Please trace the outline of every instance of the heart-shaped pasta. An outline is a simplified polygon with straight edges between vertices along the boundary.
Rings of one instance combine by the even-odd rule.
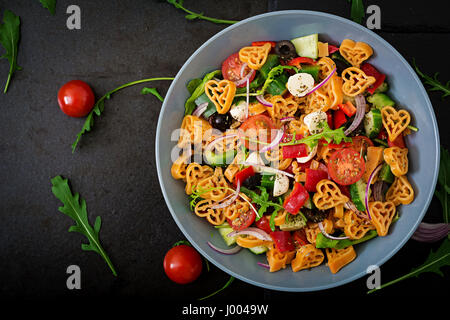
[[[324,256],[323,252],[319,249],[315,248],[315,246],[311,244],[307,244],[300,247],[297,251],[295,258],[291,262],[292,271],[297,272],[304,269],[309,269],[313,267],[319,266],[324,260]]]
[[[356,253],[352,245],[348,247],[343,249],[327,248],[326,250],[326,254],[328,261],[327,265],[328,264],[330,271],[334,274],[338,272],[341,268],[353,261],[356,257]]]
[[[185,191],[188,195],[192,194],[192,193],[196,187],[198,182],[203,179],[209,177],[213,175],[213,169],[210,167],[205,165],[203,166],[197,163],[193,162],[188,165],[186,169],[186,173],[185,177],[186,181]]]
[[[358,217],[355,212],[349,210],[345,212],[344,221],[345,225],[344,230],[346,236],[353,240],[360,239],[369,231],[375,228],[368,220]]]
[[[228,206],[224,208],[224,211],[226,218],[231,220],[232,221],[237,218],[242,214],[247,212],[250,210],[252,210],[247,202],[238,197],[233,203]],[[245,197],[245,195],[241,193],[241,196]]]
[[[255,46],[243,47],[239,52],[239,59],[243,62],[247,63],[250,68],[255,70],[259,70],[263,66],[267,59],[269,53],[271,49],[271,43],[267,43],[262,46]]]
[[[225,198],[229,194],[228,185],[226,181],[221,167],[215,167],[214,174],[199,181],[198,182],[195,188],[201,192],[202,192],[201,197],[205,199],[210,199],[215,201],[219,201]]]
[[[322,57],[322,58],[318,60],[317,65],[319,66],[319,70],[318,77],[320,81],[324,80],[336,67],[336,65],[334,61],[331,58],[327,57]]]
[[[319,210],[326,210],[334,207],[338,205],[346,203],[349,200],[347,196],[343,195],[338,186],[332,181],[327,179],[324,179],[317,183],[316,187],[317,191],[313,197],[313,201],[316,206]]]
[[[213,80],[209,80],[205,85],[205,92],[209,99],[213,102],[216,107],[218,114],[224,114],[228,112],[230,108],[236,92],[236,87],[235,83],[229,80],[223,80],[219,81]]]
[[[385,148],[383,152],[384,159],[389,165],[393,174],[398,177],[407,174],[409,165],[408,162],[408,148],[390,147],[392,148]]]
[[[285,268],[287,264],[291,263],[292,259],[295,257],[296,251],[293,251],[281,252],[272,246],[269,251],[267,251],[266,255],[270,268],[270,272],[275,272],[283,268]]]
[[[376,77],[368,76],[360,69],[355,67],[349,67],[343,71],[341,75],[344,82],[342,88],[344,94],[348,96],[354,97],[362,93],[377,80],[374,78]]]
[[[316,239],[318,234],[321,233],[318,223],[307,222],[307,224],[304,228],[306,237],[308,241],[312,244],[316,244]],[[334,225],[332,220],[328,218],[327,218],[322,221],[322,224],[326,233],[331,234],[334,232]]]
[[[183,149],[191,144],[201,144],[204,139],[206,132],[212,129],[212,127],[206,120],[193,115],[188,115],[183,118],[180,130],[180,136],[178,142],[178,146]]]
[[[268,246],[272,245],[272,241],[262,240],[250,235],[241,235],[236,238],[236,244],[240,246],[246,248],[251,248],[259,246]]]
[[[329,108],[334,110],[338,108],[338,105],[343,103],[343,99],[344,95],[342,90],[343,82],[342,78],[341,78],[335,74],[329,80],[323,87],[330,101],[330,102]]]
[[[190,154],[187,152],[183,152],[183,154],[178,157],[172,165],[171,170],[171,174],[174,179],[178,179],[185,180],[186,178],[186,171],[187,165],[190,159]]]
[[[390,140],[393,141],[406,129],[409,124],[411,119],[410,115],[408,111],[402,109],[398,111],[390,106],[385,106],[381,112],[383,125],[387,132]]]
[[[207,221],[213,225],[220,225],[224,223],[226,218],[223,212],[223,209],[214,209],[210,208],[213,206],[213,201],[208,199],[206,199],[198,202],[195,207],[194,211],[197,216],[202,217],[207,219]]]
[[[307,105],[304,111],[307,114],[317,111],[321,111],[325,112],[328,111],[331,105],[331,101],[324,87],[322,86],[307,96]]]
[[[406,176],[401,176],[395,178],[394,182],[389,188],[386,194],[386,200],[393,202],[395,206],[402,204],[410,204],[414,199],[414,191]]]
[[[270,102],[274,105],[270,108],[267,108],[267,111],[270,115],[273,120],[279,120],[286,117],[290,117],[294,116],[298,108],[298,103],[297,105],[296,101],[291,98],[289,99],[284,99],[282,96],[278,95],[277,96],[273,96],[270,98]]]
[[[373,53],[373,49],[367,44],[363,42],[356,42],[350,39],[344,39],[340,46],[339,51],[343,57],[355,67],[359,67],[361,63],[368,59]]]
[[[379,236],[386,236],[388,232],[389,228],[396,213],[396,207],[393,202],[389,201],[385,202],[376,201],[374,202],[369,202],[369,208],[371,215],[371,222],[375,227]]]

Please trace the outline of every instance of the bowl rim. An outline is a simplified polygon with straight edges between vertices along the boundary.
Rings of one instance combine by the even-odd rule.
[[[402,248],[412,235],[419,225],[428,209],[433,196],[437,181],[439,169],[440,157],[440,139],[438,127],[434,111],[430,100],[428,94],[418,76],[411,66],[401,54],[388,42],[371,30],[348,19],[333,14],[316,11],[306,10],[280,10],[257,15],[242,20],[222,30],[203,43],[186,61],[178,72],[171,84],[166,95],[167,97],[171,95],[174,88],[174,83],[176,83],[188,65],[197,55],[201,51],[212,42],[228,31],[254,20],[262,19],[273,16],[299,14],[323,17],[337,20],[341,22],[349,24],[363,32],[367,32],[373,36],[394,53],[399,60],[404,64],[420,88],[420,92],[425,98],[427,108],[431,115],[437,153],[436,160],[434,164],[435,170],[432,184],[433,188],[431,188],[421,212],[413,228],[410,229],[404,238],[383,257],[376,265],[380,267]],[[340,286],[351,282],[368,274],[364,271],[357,273],[350,277],[324,285],[313,287],[300,287],[298,288],[286,287],[259,282],[248,278],[230,270],[216,261],[214,257],[209,254],[193,241],[191,237],[184,227],[179,221],[171,204],[163,182],[161,171],[159,145],[162,122],[162,116],[167,104],[167,99],[165,99],[159,114],[155,139],[155,154],[159,183],[167,206],[174,220],[184,235],[193,246],[203,256],[224,272],[247,283],[267,289],[289,292],[310,292],[328,289]]]

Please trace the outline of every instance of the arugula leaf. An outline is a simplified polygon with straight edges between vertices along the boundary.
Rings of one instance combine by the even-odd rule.
[[[438,177],[438,186],[435,191],[435,194],[441,203],[443,210],[443,219],[445,223],[449,223],[450,219],[450,205],[449,207],[450,199],[450,155],[448,150],[441,146],[441,150],[440,167]],[[450,240],[450,234],[449,237]]]
[[[56,4],[56,0],[40,0],[40,2],[44,8],[48,9],[51,14],[54,15],[55,15]]]
[[[171,81],[175,79],[172,77],[160,77],[156,78],[152,78],[135,81],[125,84],[112,90],[108,92],[98,100],[91,111],[88,115],[84,124],[81,131],[77,135],[76,141],[72,144],[72,153],[74,153],[76,148],[78,144],[81,139],[82,135],[91,130],[94,124],[94,113],[99,117],[104,110],[104,105],[105,99],[110,99],[111,95],[116,92],[124,88],[132,86],[137,84],[154,81],[168,80]]]
[[[18,46],[20,34],[20,17],[16,16],[13,12],[9,10],[5,10],[3,18],[3,22],[0,26],[0,43],[6,51],[0,58],[5,58],[9,60],[10,68],[6,84],[4,89],[4,93],[6,93],[8,89],[13,73],[17,70],[23,69],[17,65]]]
[[[261,191],[260,194],[241,186],[241,187],[240,191],[252,199],[252,202],[258,205],[259,206],[258,213],[256,220],[259,220],[267,210],[269,207],[273,207],[276,211],[283,209],[283,206],[269,200],[269,194],[266,189],[265,187],[259,186],[258,185],[258,189]]]
[[[203,15],[203,11],[202,13],[196,13],[183,7],[183,0],[167,0],[168,3],[173,5],[174,7],[183,11],[187,13],[185,17],[186,19],[191,20],[199,19],[209,21],[218,24],[233,24],[238,22],[239,21],[231,20],[227,20],[219,19],[208,17]]]
[[[351,1],[351,18],[353,21],[357,23],[362,24],[362,21],[365,16],[365,10],[364,5],[362,0],[348,0],[349,4]]]
[[[294,66],[286,66],[280,65],[273,68],[272,68],[268,74],[267,78],[264,83],[262,88],[256,93],[259,95],[265,94],[264,93],[270,83],[274,81],[275,77],[279,76],[280,75],[285,71],[283,70],[290,69],[295,70],[298,74],[298,68]]]
[[[83,243],[81,247],[85,251],[93,251],[99,254],[104,259],[114,275],[117,276],[117,273],[108,256],[100,244],[99,235],[101,224],[101,219],[98,215],[92,228],[90,225],[88,219],[85,200],[80,198],[79,193],[72,194],[71,190],[68,184],[68,179],[64,179],[60,176],[55,176],[51,181],[53,194],[63,203],[64,207],[59,207],[59,211],[65,214],[71,218],[76,222],[76,225],[71,226],[68,231],[71,232],[77,232],[87,237],[89,243],[87,244]]]
[[[192,95],[196,88],[202,83],[202,79],[198,78],[195,78],[188,82],[188,85],[187,83],[186,87],[189,93],[190,94]]]
[[[418,75],[422,78],[424,83],[430,86],[429,91],[439,91],[443,92],[442,99],[443,99],[448,96],[450,96],[450,79],[444,86],[438,79],[439,72],[436,72],[433,77],[431,77],[427,75],[420,71],[415,62],[415,59],[413,59],[413,66]]]
[[[153,94],[155,96],[162,102],[164,101],[164,99],[159,93],[156,88],[149,88],[145,87],[141,90],[141,94],[145,95],[148,94]]]
[[[187,99],[186,103],[185,104],[185,115],[190,115],[195,110],[196,106],[195,101],[198,97],[204,93],[204,87],[207,81],[208,81],[221,74],[221,70],[215,70],[205,75],[202,81],[195,89],[191,95],[191,97]]]
[[[445,238],[440,247],[435,252],[431,251],[429,255],[424,264],[418,267],[411,270],[411,272],[401,277],[380,286],[380,288],[373,289],[367,292],[368,293],[374,292],[403,280],[408,278],[415,277],[423,273],[428,272],[432,272],[444,276],[440,269],[445,266],[450,266],[450,240],[447,238]]]

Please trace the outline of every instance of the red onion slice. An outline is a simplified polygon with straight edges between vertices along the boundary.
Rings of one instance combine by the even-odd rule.
[[[237,198],[239,196],[240,190],[241,184],[240,186],[240,181],[238,181],[237,186],[235,191],[231,196],[231,197],[229,196],[221,201],[224,201],[211,206],[211,209],[218,209],[227,207],[233,203]]]
[[[258,262],[257,261],[257,265],[258,265],[267,269],[270,269],[270,265],[264,263]]]
[[[192,114],[193,115],[199,117],[205,112],[208,106],[208,102],[205,102],[199,105],[198,106]]]
[[[240,70],[240,77],[242,78],[244,75],[245,68],[249,65],[247,63],[243,63]]]
[[[450,232],[450,224],[446,223],[439,223],[433,224],[421,222],[412,237],[412,239],[421,242],[425,242],[429,243],[436,242],[442,239],[447,236]]]
[[[285,118],[281,118],[280,121],[283,122],[287,122],[292,121],[296,119],[295,117],[283,117]]]
[[[273,107],[273,104],[264,99],[263,95],[258,95],[257,97],[256,95],[256,99],[263,105],[267,107]],[[283,120],[282,118],[281,120]]]
[[[365,203],[367,215],[369,220],[371,220],[369,205],[368,203],[370,190],[371,183],[373,179],[376,175],[381,169],[383,165],[381,164],[380,164],[373,170],[369,177],[365,191]]]
[[[250,235],[262,240],[268,241],[272,241],[272,239],[269,234],[268,234],[264,231],[261,229],[253,227],[249,227],[243,230],[239,231],[236,231],[238,230],[233,231],[226,236],[230,237],[242,235]]]
[[[308,95],[312,93],[321,87],[327,82],[328,82],[336,71],[336,69],[335,67],[332,71],[324,80],[314,87],[308,92],[304,95]]]
[[[253,166],[259,167],[263,171],[282,174],[292,178],[296,178],[295,177],[294,175],[287,172],[263,165],[251,163],[245,162],[243,162],[244,165]]]
[[[255,72],[254,68],[253,70],[252,68],[251,71],[244,77],[237,81],[235,81],[235,85],[238,87],[246,83],[246,81],[250,79],[253,75]]]
[[[238,253],[238,252],[243,248],[237,245],[235,247],[228,249],[222,249],[217,247],[210,242],[208,240],[207,244],[214,250],[219,253],[227,255],[230,255]]]
[[[322,222],[319,222],[318,225],[321,232],[324,236],[330,239],[335,240],[344,240],[349,238],[348,236],[342,237],[337,237],[329,235],[325,230],[323,225]]]
[[[384,181],[378,180],[380,181],[376,181],[373,186],[373,192],[374,200],[377,201],[383,202],[384,200],[384,192],[387,187],[386,183]]]
[[[284,136],[284,131],[283,129],[279,129],[276,136],[269,145],[265,146],[258,152],[263,153],[267,151],[272,149],[279,144]]]
[[[361,123],[364,117],[366,109],[366,101],[363,95],[361,94],[360,94],[355,97],[355,101],[357,110],[353,121],[351,125],[345,130],[344,134],[347,136],[357,128]]]
[[[245,114],[245,118],[247,119],[249,115],[249,80],[247,77],[246,86],[246,99]]]
[[[232,133],[234,134],[227,134],[219,137],[215,139],[206,146],[204,153],[206,153],[210,152],[213,148],[215,144],[225,139],[236,137],[239,135],[236,133]]]

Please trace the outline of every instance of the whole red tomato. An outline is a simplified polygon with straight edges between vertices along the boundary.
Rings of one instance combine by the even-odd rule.
[[[66,115],[73,117],[82,117],[87,115],[91,111],[93,107],[95,102],[95,98],[94,94],[92,90],[88,84],[80,80],[72,80],[63,85],[58,92],[58,102],[61,109]]]
[[[199,253],[195,249],[188,245],[179,245],[172,248],[166,253],[163,264],[166,275],[173,281],[179,284],[185,284],[190,283],[197,279],[201,273],[202,269],[202,259]]]

